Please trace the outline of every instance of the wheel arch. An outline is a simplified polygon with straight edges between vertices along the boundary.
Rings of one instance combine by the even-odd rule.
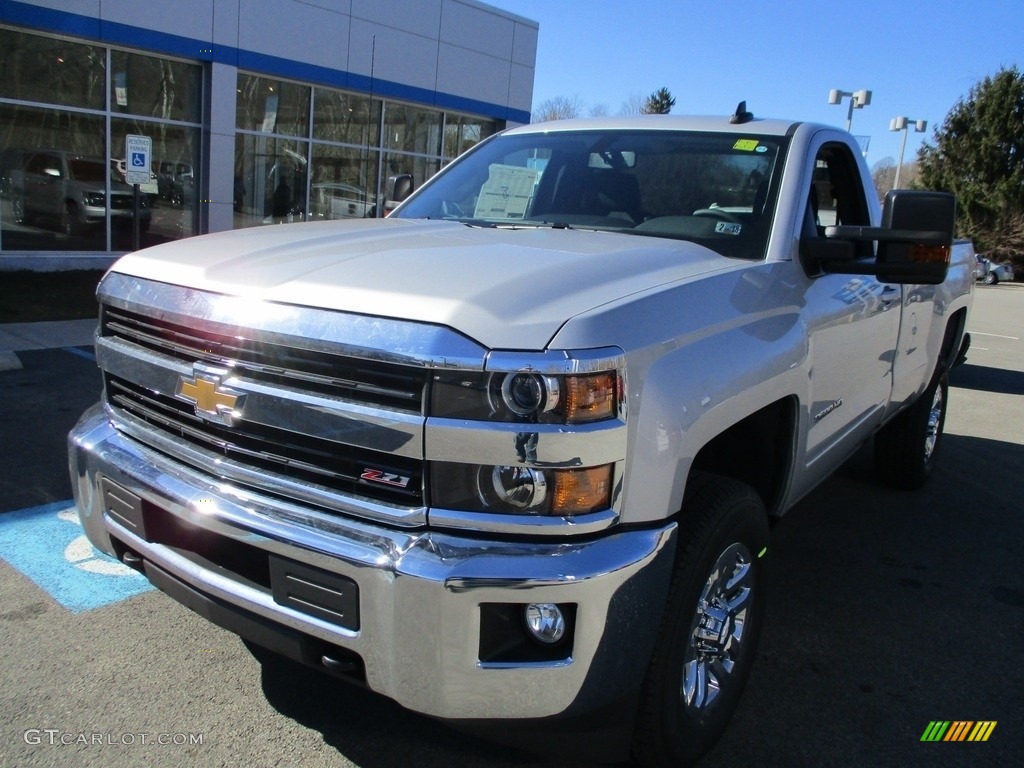
[[[968,347],[970,338],[966,331],[966,326],[968,313],[967,308],[963,307],[955,311],[950,317],[946,324],[943,338],[940,348],[937,370],[946,374],[961,361],[966,354],[965,339]]]
[[[705,444],[693,459],[687,478],[687,492],[694,479],[702,474],[732,478],[748,485],[760,496],[770,519],[781,515],[795,459],[798,405],[796,397],[790,396],[771,403],[743,418]]]

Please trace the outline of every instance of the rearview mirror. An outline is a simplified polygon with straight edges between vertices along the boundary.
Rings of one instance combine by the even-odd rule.
[[[412,174],[401,174],[388,177],[386,188],[386,197],[388,201],[401,202],[410,196],[414,188],[414,180]]]
[[[949,265],[955,219],[955,197],[949,193],[913,190],[892,190],[885,196],[882,225],[889,235],[878,238],[878,277],[884,282],[908,282],[935,284],[943,282]]]
[[[874,274],[882,282],[909,284],[939,284],[944,282],[949,265],[955,218],[955,197],[949,193],[915,190],[891,190],[885,198],[881,227],[840,225],[825,228],[825,242],[813,244],[810,252],[824,272],[842,274]],[[852,242],[873,241],[878,243],[875,261],[855,259]]]

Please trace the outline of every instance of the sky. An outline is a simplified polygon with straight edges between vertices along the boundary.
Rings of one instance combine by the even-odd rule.
[[[908,130],[904,162],[913,162],[922,139],[930,140],[951,109],[985,78],[1011,66],[1024,70],[1024,0],[860,0],[856,2],[708,0],[487,0],[488,4],[540,23],[533,97],[533,108],[552,97],[578,98],[586,113],[600,104],[613,116],[631,95],[643,97],[665,86],[677,100],[672,114],[731,114],[741,99],[756,116],[810,121],[845,127],[850,99],[829,106],[829,90],[872,90],[871,104],[853,111],[852,134],[870,137],[867,155],[869,167],[886,158],[898,161],[902,133],[889,131],[890,119],[900,116],[929,121],[925,133]]]

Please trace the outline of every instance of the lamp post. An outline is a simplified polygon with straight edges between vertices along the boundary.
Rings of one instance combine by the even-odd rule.
[[[851,129],[853,112],[855,108],[860,109],[870,104],[872,92],[869,90],[860,90],[853,92],[845,91],[837,89],[833,89],[829,91],[828,103],[834,105],[840,104],[843,98],[849,97],[850,101],[848,111],[846,126],[848,133]]]
[[[915,132],[924,132],[927,127],[927,121],[923,120],[913,120],[904,116],[892,118],[889,127],[889,131],[902,131],[901,146],[900,145],[899,157],[894,184],[894,188],[899,188],[905,148],[909,124],[913,123],[915,127]]]

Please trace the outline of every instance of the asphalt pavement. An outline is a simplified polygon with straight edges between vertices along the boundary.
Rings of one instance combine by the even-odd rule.
[[[773,532],[771,586],[766,624],[753,674],[736,716],[706,766],[1018,766],[1024,743],[1024,567],[1024,520],[1021,487],[1024,445],[1024,285],[979,286],[969,327],[974,340],[967,364],[954,371],[939,473],[918,493],[893,492],[875,483],[867,449],[792,510]],[[566,765],[478,739],[402,709],[386,699],[289,664],[261,667],[239,640],[170,600],[85,545],[71,506],[64,437],[82,411],[99,397],[100,379],[90,347],[94,320],[0,327],[0,418],[0,631],[5,651],[0,662],[0,766],[310,766],[471,766]],[[986,742],[928,742],[921,739],[933,721],[996,722]]]

